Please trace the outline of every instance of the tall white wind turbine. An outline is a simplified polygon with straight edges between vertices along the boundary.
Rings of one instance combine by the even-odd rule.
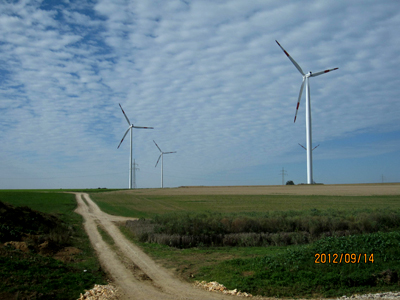
[[[120,107],[127,121],[129,126],[124,135],[122,139],[117,148],[118,149],[126,136],[130,130],[130,151],[129,170],[129,189],[132,189],[132,170],[133,172],[132,166],[133,168],[132,161],[132,153],[133,155],[132,148],[132,130],[133,128],[142,129],[155,129],[152,127],[146,127],[134,126],[134,124],[131,124],[121,105],[119,104]]]
[[[311,116],[310,90],[309,82],[309,78],[318,76],[330,72],[339,68],[329,69],[315,73],[310,72],[305,74],[301,68],[297,63],[279,43],[277,40],[276,42],[278,45],[302,75],[303,77],[303,81],[301,86],[297,104],[296,111],[294,119],[294,123],[296,120],[299,106],[303,90],[305,84],[306,86],[306,139],[307,161],[307,184],[314,184],[313,178],[312,159],[312,139]]]
[[[163,188],[163,155],[166,154],[176,153],[176,151],[172,152],[163,152],[154,140],[153,141],[159,150],[161,154],[160,155],[155,166],[156,167],[161,157],[161,188]]]

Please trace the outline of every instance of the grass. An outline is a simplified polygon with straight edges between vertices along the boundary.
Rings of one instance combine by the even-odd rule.
[[[6,252],[6,255],[1,255],[0,258],[1,269],[0,274],[1,281],[0,286],[0,290],[5,293],[13,294],[28,295],[31,297],[35,295],[41,295],[42,299],[78,299],[79,293],[87,289],[92,288],[94,284],[104,281],[102,272],[98,269],[89,268],[88,272],[83,272],[82,267],[72,265],[63,263],[54,259],[33,254],[27,255],[17,250],[11,250]],[[90,267],[86,263],[85,268]],[[6,251],[3,248],[2,252]]]
[[[398,290],[399,286],[400,258],[400,250],[398,246],[400,242],[400,232],[378,233],[348,237],[322,239],[310,245],[304,246],[291,247],[275,255],[262,257],[233,259],[221,262],[216,265],[202,267],[196,276],[201,280],[215,280],[223,283],[230,289],[234,288],[255,294],[261,294],[267,296],[292,297],[335,297],[357,293],[361,293]],[[316,263],[316,253],[335,254],[356,254],[354,261],[350,258],[339,263],[340,259],[336,263],[325,261],[325,263]],[[366,254],[367,262],[365,263],[364,256],[357,262],[359,254]],[[370,258],[373,253],[373,260]]]
[[[47,213],[55,214],[61,216],[69,216],[73,211],[76,207],[75,195],[69,194],[55,192],[45,191],[28,191],[20,190],[12,191],[8,190],[0,191],[0,201],[8,203],[17,206],[27,206],[32,209]]]
[[[400,205],[399,196],[319,196],[315,195],[309,196],[277,195],[193,195],[165,196],[144,195],[136,193],[132,194],[114,192],[90,194],[91,198],[99,205],[102,210],[110,214],[119,215],[127,217],[148,218],[153,218],[155,215],[173,212],[203,212],[207,211],[228,213],[243,212],[249,213],[254,212],[282,211],[295,210],[299,211],[312,209],[325,210],[333,208],[339,210],[370,209],[385,208],[400,209]]]
[[[0,257],[2,268],[0,268],[0,291],[11,297],[17,293],[21,297],[43,297],[39,299],[77,299],[83,290],[92,288],[94,284],[106,284],[106,277],[100,266],[95,253],[91,246],[82,224],[83,218],[74,212],[76,205],[75,195],[49,191],[0,191],[0,201],[18,206],[27,206],[35,210],[55,215],[71,227],[73,232],[69,246],[75,247],[83,251],[75,256],[75,262],[63,263],[50,257],[44,257],[34,253],[24,253],[18,250],[2,248]]]
[[[102,238],[108,245],[113,246],[115,245],[115,241],[114,240],[103,227],[104,226],[98,225],[97,224],[97,229],[102,237]]]

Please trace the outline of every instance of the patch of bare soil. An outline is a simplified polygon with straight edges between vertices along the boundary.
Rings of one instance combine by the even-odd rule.
[[[197,300],[228,299],[233,300],[232,296],[221,294],[211,293],[188,283],[182,281],[171,272],[158,265],[138,247],[126,239],[114,223],[116,221],[121,221],[121,219],[107,214],[101,211],[97,205],[91,200],[88,194],[80,193],[76,193],[76,197],[78,205],[76,212],[82,215],[85,220],[84,226],[86,231],[103,267],[112,279],[121,294],[119,299],[154,300],[162,299],[169,300]],[[113,250],[102,238],[97,229],[97,224],[100,224],[114,240]],[[257,299],[269,299],[271,298],[259,298]]]
[[[361,196],[384,195],[400,195],[400,183],[393,183],[389,184],[349,184],[327,185],[307,185],[253,186],[202,186],[157,189],[141,189],[126,191],[119,191],[114,193],[126,193],[144,195],[272,195],[276,194],[289,195],[323,195],[346,196]]]
[[[54,254],[53,257],[54,258],[64,262],[71,262],[75,260],[75,255],[80,254],[82,251],[80,249],[73,247],[66,247],[62,249]]]

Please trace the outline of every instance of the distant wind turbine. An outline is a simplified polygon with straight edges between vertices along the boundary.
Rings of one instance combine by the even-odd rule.
[[[298,143],[300,146],[306,150],[308,149],[302,145],[299,143]],[[312,151],[316,149],[319,145],[316,146],[312,149]]]
[[[152,127],[143,127],[135,126],[130,122],[121,105],[119,104],[120,107],[127,121],[129,126],[122,139],[117,148],[118,149],[126,136],[130,130],[130,151],[129,170],[129,189],[132,189],[132,130],[133,128],[142,129],[155,129]]]
[[[161,154],[160,155],[155,166],[156,167],[161,157],[161,188],[163,188],[163,155],[166,154],[176,153],[176,151],[172,152],[163,152],[154,140],[153,141],[159,150]]]
[[[294,123],[296,120],[299,106],[303,91],[304,85],[306,83],[306,139],[307,161],[307,184],[313,184],[312,154],[312,139],[311,112],[310,93],[309,78],[318,76],[330,72],[339,68],[329,69],[315,73],[310,72],[305,74],[301,68],[297,63],[279,43],[277,40],[276,42],[278,45],[302,75],[303,77],[303,81],[301,86],[297,104],[296,111],[294,119]]]

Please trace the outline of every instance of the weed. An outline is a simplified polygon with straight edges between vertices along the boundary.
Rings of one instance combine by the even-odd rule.
[[[181,248],[196,247],[200,245],[213,246],[276,246],[305,244],[329,236],[347,236],[353,234],[362,234],[380,231],[388,231],[397,229],[400,225],[400,211],[385,210],[327,211],[321,211],[315,210],[299,212],[295,211],[281,212],[273,212],[266,214],[255,214],[251,217],[238,214],[225,214],[213,212],[189,213],[172,213],[155,216],[153,220],[128,221],[127,225],[135,234],[141,242],[153,242]]]
[[[102,238],[108,245],[113,246],[115,245],[115,241],[114,240],[105,229],[101,225],[97,225],[97,229],[102,237]]]

